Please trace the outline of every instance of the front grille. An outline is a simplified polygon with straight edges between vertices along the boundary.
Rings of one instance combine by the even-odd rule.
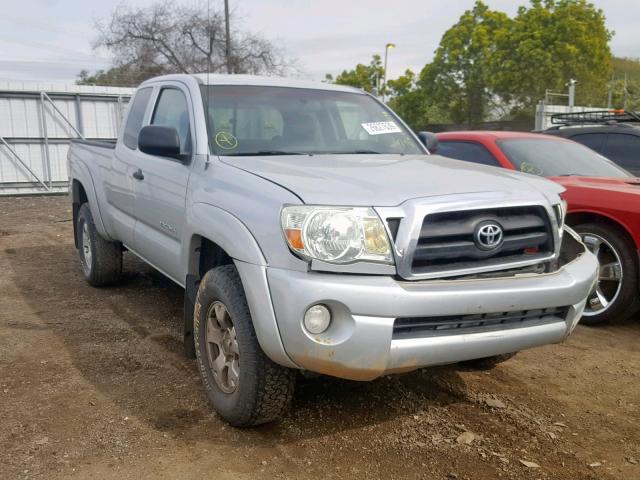
[[[528,260],[533,261],[551,256],[554,252],[553,231],[545,208],[537,206],[527,206],[450,212],[429,214],[424,219],[417,245],[413,254],[412,269],[414,275],[439,273],[448,271],[501,266],[508,269],[510,264]],[[489,223],[499,225],[503,232],[503,240],[497,248],[491,249],[481,248],[477,236],[478,229]]]
[[[491,313],[430,317],[421,317],[399,318],[395,320],[393,330],[393,338],[397,339],[444,335],[451,335],[517,328],[564,321],[568,313],[569,306],[540,309],[525,310]]]

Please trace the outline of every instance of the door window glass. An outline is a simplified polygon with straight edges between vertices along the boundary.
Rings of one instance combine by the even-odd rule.
[[[576,141],[593,150],[599,153],[602,153],[604,145],[604,141],[607,135],[603,133],[589,133],[587,134],[581,134],[570,137],[570,139]]]
[[[182,91],[174,88],[165,88],[161,92],[157,102],[151,124],[173,127],[177,130],[180,140],[181,154],[186,154],[190,153],[191,147],[191,140],[189,114],[186,98]]]
[[[636,171],[640,166],[640,137],[633,135],[627,134],[609,133],[604,153],[604,156],[626,169]]]

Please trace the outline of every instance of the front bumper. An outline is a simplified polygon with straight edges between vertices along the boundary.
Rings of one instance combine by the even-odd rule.
[[[398,281],[389,276],[328,274],[313,272],[302,272],[247,264],[237,262],[260,343],[266,354],[280,364],[338,377],[359,380],[370,380],[385,374],[491,356],[562,341],[572,332],[581,317],[587,296],[594,285],[598,268],[597,259],[579,243],[580,253],[554,273],[525,275],[503,278],[414,281],[410,282]],[[532,326],[430,335],[394,336],[394,323],[397,318],[416,317],[435,317],[542,309],[551,307],[567,307],[566,314]],[[304,313],[311,306],[318,303],[326,304],[332,312],[332,323],[327,331],[319,335],[312,335],[305,330],[302,324]]]

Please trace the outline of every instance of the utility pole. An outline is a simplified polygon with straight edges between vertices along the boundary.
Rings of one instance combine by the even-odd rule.
[[[225,51],[227,70],[228,75],[232,73],[231,53],[231,43],[230,32],[229,11],[228,0],[224,0],[225,14],[225,18],[226,40],[226,46]]]

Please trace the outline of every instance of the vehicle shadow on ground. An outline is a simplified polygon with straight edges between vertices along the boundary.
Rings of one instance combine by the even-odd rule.
[[[379,379],[372,382],[353,382],[325,377],[300,379],[291,412],[284,421],[250,430],[228,429],[210,409],[194,363],[183,356],[182,349],[182,289],[129,254],[125,255],[125,273],[122,282],[116,287],[98,289],[88,286],[82,277],[74,247],[70,245],[10,249],[1,253],[8,258],[14,272],[13,280],[24,298],[43,324],[61,339],[80,374],[127,416],[137,418],[154,429],[191,441],[209,441],[234,445],[270,446],[382,423],[395,418],[454,403],[471,402],[464,381],[454,368],[442,367]]]

